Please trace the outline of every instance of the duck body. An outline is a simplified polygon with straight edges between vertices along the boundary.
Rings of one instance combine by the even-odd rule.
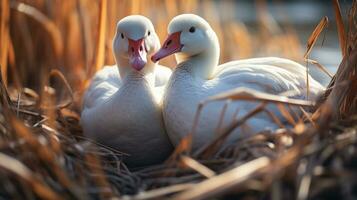
[[[162,118],[160,100],[157,96],[161,97],[164,84],[160,84],[161,80],[157,78],[158,85],[154,87],[139,73],[128,74],[125,78],[121,80],[116,66],[108,66],[97,73],[86,95],[85,107],[82,113],[82,119],[85,123],[84,132],[89,137],[100,143],[130,154],[126,161],[129,166],[149,165],[163,161],[168,157],[172,150],[172,146],[166,134]],[[91,102],[92,99],[96,101]]]
[[[163,115],[167,131],[173,143],[177,145],[184,136],[191,132],[198,105],[209,97],[236,88],[246,88],[277,95],[283,95],[290,98],[307,99],[306,91],[306,67],[287,59],[273,57],[257,58],[234,61],[218,65],[220,50],[217,36],[208,23],[201,17],[191,14],[184,14],[175,17],[168,26],[169,35],[161,48],[151,59],[157,61],[171,54],[175,54],[177,65],[170,79],[164,96]],[[193,135],[193,150],[197,149],[214,138],[221,131],[216,127],[225,128],[234,120],[243,116],[254,109],[261,102],[243,101],[235,101],[228,104],[221,124],[219,125],[221,112],[226,102],[213,102],[203,107]],[[226,144],[232,143],[238,138],[267,129],[278,129],[277,125],[268,114],[262,112],[250,118],[242,125],[232,132],[228,138]],[[323,87],[309,76],[310,87],[309,100],[314,100],[318,94],[323,91]],[[283,122],[287,121],[275,105],[269,104],[266,108]],[[297,108],[292,112],[300,112]]]
[[[159,41],[151,23],[147,18],[135,15],[129,16],[119,21],[116,34],[113,43],[114,54],[117,64],[113,66],[106,66],[95,74],[84,96],[84,105],[81,116],[81,121],[83,128],[84,135],[101,144],[130,155],[124,158],[124,162],[130,167],[139,167],[161,163],[169,156],[173,149],[173,147],[166,133],[162,116],[162,103],[163,89],[171,74],[171,70],[165,67],[146,60],[148,56],[155,52],[159,45]]]
[[[203,79],[192,76],[190,71],[189,62],[184,62],[178,65],[174,72],[168,84],[164,100],[163,109],[163,113],[167,129],[171,139],[175,145],[188,133],[192,130],[194,119],[199,103],[211,96],[236,88],[242,87],[277,95],[289,91],[287,98],[306,99],[306,82],[303,76],[305,68],[299,64],[286,59],[271,57],[234,61],[218,66],[217,71],[212,79]],[[197,149],[208,141],[212,140],[217,133],[217,129],[221,112],[224,106],[225,102],[211,102],[202,109],[194,137],[193,144],[193,149]],[[255,133],[267,129],[273,130],[279,128],[266,113],[256,115],[256,116],[248,120],[246,124],[235,130],[227,140],[232,142],[239,138],[247,136],[251,133]],[[257,106],[259,102],[237,101],[228,104],[221,126],[223,128],[227,126],[235,119],[242,117]],[[323,87],[317,82],[310,77],[310,88],[309,99],[315,99]],[[266,107],[282,120],[281,121],[286,122],[276,106],[272,105]]]

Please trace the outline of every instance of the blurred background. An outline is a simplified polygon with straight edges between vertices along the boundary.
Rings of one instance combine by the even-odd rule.
[[[1,0],[0,60],[3,76],[10,85],[17,88],[28,87],[36,91],[43,86],[46,82],[50,69],[58,69],[64,74],[74,90],[74,94],[80,99],[82,93],[93,73],[104,65],[111,65],[115,63],[112,54],[112,41],[117,21],[130,14],[141,14],[150,17],[162,42],[165,38],[167,25],[174,16],[183,13],[196,13],[207,19],[219,36],[221,48],[221,63],[236,59],[240,59],[264,56],[276,56],[289,58],[306,65],[303,56],[306,50],[306,43],[311,33],[322,18],[327,15],[329,22],[328,27],[322,33],[309,57],[327,67],[330,72],[334,73],[342,57],[340,51],[332,1],[291,0],[287,1],[279,0],[236,1],[232,0],[219,1],[207,0],[75,0],[68,1],[51,0]],[[325,85],[329,82],[330,78],[313,65],[309,64],[312,75]],[[351,0],[340,0],[342,15],[348,12],[347,7],[351,4]],[[174,68],[175,64],[173,57],[162,60],[163,64]]]

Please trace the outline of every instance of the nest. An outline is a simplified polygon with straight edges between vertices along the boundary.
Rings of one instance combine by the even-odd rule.
[[[5,81],[0,80],[0,199],[106,199],[110,198],[129,199],[210,199],[218,197],[224,199],[352,199],[357,198],[357,54],[357,29],[355,16],[357,9],[357,4],[354,0],[349,17],[348,30],[346,34],[341,20],[338,25],[343,59],[327,90],[313,110],[308,112],[303,110],[304,116],[297,120],[287,112],[282,111],[293,125],[292,129],[283,128],[273,132],[265,131],[239,140],[223,149],[218,148],[224,138],[217,138],[198,152],[189,152],[190,137],[185,138],[168,160],[163,164],[136,169],[128,169],[122,161],[126,154],[101,145],[82,137],[82,132],[79,122],[78,110],[71,108],[69,103],[55,103],[50,99],[55,95],[52,87],[45,88],[41,94],[25,88],[21,91],[5,86]],[[263,112],[266,102],[274,102],[274,99],[257,94],[244,93],[240,90],[226,94],[225,99],[237,100],[249,97],[263,103],[238,121],[230,129],[241,125],[256,113]],[[324,18],[309,41],[307,56],[324,24]],[[58,77],[68,86],[64,76],[54,70],[53,75]]]

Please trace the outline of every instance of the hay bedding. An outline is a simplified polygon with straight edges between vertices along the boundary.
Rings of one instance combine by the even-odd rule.
[[[104,199],[111,198],[134,199],[212,199],[216,197],[228,199],[357,199],[357,97],[357,80],[356,73],[357,65],[356,4],[354,0],[347,32],[343,48],[344,58],[328,89],[313,112],[304,114],[304,124],[300,119],[292,130],[281,129],[274,132],[262,132],[251,137],[239,140],[234,144],[218,151],[213,144],[200,153],[188,151],[189,138],[185,139],[181,145],[167,162],[160,165],[137,169],[128,169],[122,161],[125,154],[97,144],[82,137],[78,113],[67,105],[55,107],[39,107],[38,102],[38,94],[26,89],[21,96],[15,89],[6,89],[1,79],[0,130],[0,199]]]
[[[80,137],[79,118],[66,109],[57,112],[55,124],[56,130],[48,126],[45,121],[41,123],[45,116],[41,115],[35,105],[14,107],[18,104],[13,100],[7,107],[7,99],[3,98],[1,110],[0,177],[0,198],[5,199],[31,199],[35,198],[52,199],[72,199],[105,198],[124,195],[128,199],[156,199],[170,196],[174,194],[181,195],[176,199],[205,199],[218,194],[229,194],[235,197],[259,199],[297,198],[328,199],[356,197],[356,180],[357,154],[356,150],[357,128],[357,115],[352,115],[343,120],[323,121],[315,124],[316,128],[307,124],[292,131],[280,130],[276,133],[265,132],[239,142],[211,155],[192,158],[188,155],[179,157],[167,163],[142,169],[130,170],[120,161],[125,154],[106,148]],[[17,116],[25,122],[26,126],[13,116]],[[215,185],[216,188],[211,188],[206,185]],[[26,102],[25,96],[21,101]]]

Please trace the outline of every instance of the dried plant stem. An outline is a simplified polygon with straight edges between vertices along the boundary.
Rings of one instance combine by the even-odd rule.
[[[233,169],[212,178],[204,181],[200,183],[188,190],[178,194],[172,199],[179,200],[184,199],[188,200],[205,199],[221,192],[237,186],[237,185],[242,183],[247,180],[253,178],[251,177],[257,174],[255,172],[265,167],[271,162],[267,157],[262,157],[246,163]]]
[[[310,53],[318,38],[321,33],[328,24],[328,19],[325,15],[325,17],[321,19],[321,20],[312,33],[309,38],[307,44],[307,49],[304,55],[304,58],[308,64],[309,57],[308,59]],[[309,99],[309,91],[310,87],[309,78],[309,68],[307,63],[306,68],[306,96],[308,101]]]
[[[2,0],[0,4],[0,42],[1,46],[0,51],[0,60],[1,72],[0,76],[2,76],[4,87],[7,87],[7,78],[8,80],[7,73],[7,62],[9,46],[9,24],[10,12],[9,1],[5,0]]]
[[[324,29],[328,24],[328,19],[325,15],[325,17],[321,19],[321,20],[312,33],[309,38],[307,42],[307,49],[304,55],[304,58],[307,59],[317,40],[319,36]]]
[[[17,176],[26,181],[31,187],[34,192],[40,197],[44,199],[50,199],[57,200],[63,199],[57,194],[50,188],[41,181],[37,179],[37,178],[33,176],[34,173],[24,165],[22,163],[15,159],[2,153],[0,153],[0,168],[10,171],[16,175]]]
[[[88,79],[89,78],[96,72],[103,67],[104,63],[105,49],[105,42],[106,26],[107,6],[107,0],[103,0],[101,1],[100,2],[99,18],[98,29],[98,33],[97,38],[95,60],[94,67],[91,69],[89,71],[87,75]]]
[[[223,126],[225,114],[229,104],[231,103],[231,100],[227,100],[224,105],[221,111],[219,119],[215,133],[218,135],[220,134],[222,126]]]
[[[213,140],[209,142],[201,148],[195,152],[194,156],[197,157],[207,158],[211,155],[216,152],[219,147],[229,135],[231,133],[237,128],[242,125],[249,119],[260,112],[264,110],[264,108],[266,105],[266,103],[261,103],[255,108],[249,112],[240,119],[232,122],[228,127],[224,129],[221,134],[216,136]]]
[[[60,31],[54,22],[41,12],[35,8],[26,4],[22,3],[14,3],[10,6],[17,11],[27,15],[31,17],[41,24],[48,34],[50,35],[52,44],[57,61],[58,63],[63,54],[63,40]]]
[[[0,96],[1,94],[0,101],[0,112],[3,109],[10,109],[11,111],[11,100],[9,96],[9,94],[6,87],[5,86],[4,79],[3,81],[3,76],[0,76]],[[0,74],[2,73],[1,66],[0,64]],[[5,111],[4,113],[6,113]]]
[[[59,70],[53,69],[52,71],[51,69],[50,76],[56,76],[60,78],[60,79],[64,84],[69,94],[70,98],[70,100],[68,102],[60,104],[61,105],[57,105],[55,106],[59,109],[65,108],[72,104],[74,101],[74,97],[72,89],[64,75]]]
[[[336,20],[337,26],[340,48],[341,48],[342,57],[346,55],[346,35],[344,27],[345,27],[343,21],[342,17],[341,12],[339,1],[340,0],[333,0],[333,5],[335,13]]]
[[[306,58],[305,61],[312,64],[316,65],[317,67],[331,78],[333,78],[333,77],[332,73],[327,70],[327,68],[322,65],[318,62],[314,60]]]
[[[284,96],[275,95],[258,91],[256,90],[245,88],[236,88],[238,89],[233,89],[208,98],[204,101],[203,100],[202,104],[206,104],[213,101],[226,100],[228,99],[235,100],[258,101],[274,103],[280,103],[299,106],[310,106],[310,107],[314,105],[314,102],[310,101],[303,100],[297,99],[290,99]]]
[[[192,169],[193,169],[199,173],[207,178],[210,178],[214,176],[215,174],[215,172],[200,163],[192,158],[187,156],[181,156],[181,159],[185,166],[190,167]]]
[[[196,184],[191,183],[188,183],[184,184],[178,184],[161,188],[147,191],[144,192],[134,196],[123,196],[122,200],[130,200],[132,199],[137,200],[141,200],[158,199],[166,195],[175,193],[180,192],[187,189],[191,188]]]

